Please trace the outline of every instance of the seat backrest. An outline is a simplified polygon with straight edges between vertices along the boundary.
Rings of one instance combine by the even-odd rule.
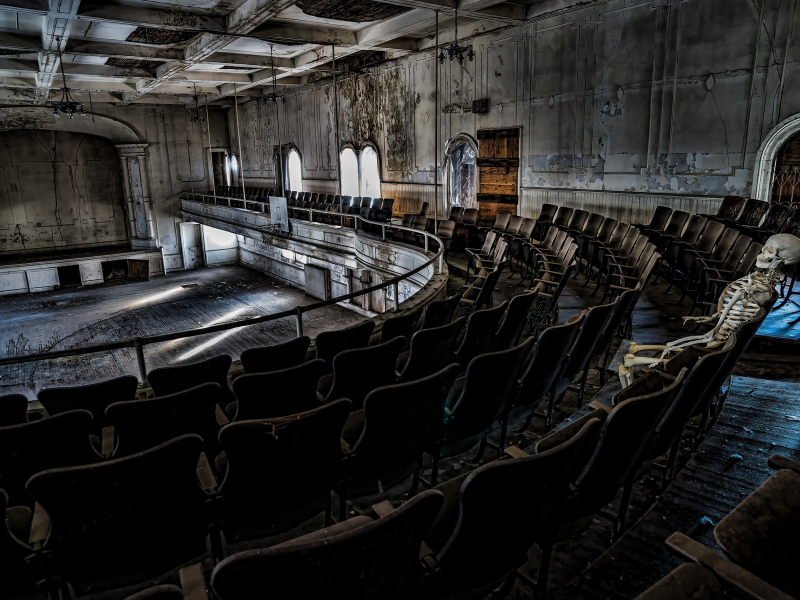
[[[287,417],[238,421],[224,426],[219,433],[220,444],[226,455],[228,467],[220,488],[226,519],[245,521],[253,519],[254,514],[263,519],[272,519],[316,501],[335,486],[340,476],[343,453],[339,439],[352,405],[350,400],[342,399]]]
[[[634,269],[634,272],[638,278],[638,282],[643,290],[645,288],[653,271],[660,260],[662,256],[656,252],[651,255],[651,256],[640,272]]]
[[[558,210],[558,206],[551,204],[543,204],[541,208],[539,216],[537,218],[538,223],[552,223],[555,216]]]
[[[535,302],[538,295],[538,291],[534,291],[516,295],[512,298],[504,314],[503,319],[497,331],[492,349],[494,351],[499,351],[509,348],[518,344],[523,330],[527,322],[528,316]]]
[[[512,214],[506,213],[498,213],[492,228],[495,231],[501,232],[505,232],[510,222]]]
[[[225,559],[213,571],[210,585],[221,600],[251,600],[255,597],[279,597],[285,600],[318,600],[346,597],[351,600],[366,600],[380,598],[410,597],[415,589],[414,584],[419,576],[419,553],[423,537],[444,503],[440,491],[428,490],[418,495],[388,515],[369,523],[327,536],[320,535],[288,542],[265,549],[243,551]]]
[[[375,321],[367,320],[362,323],[343,329],[321,332],[315,337],[316,349],[316,357],[325,361],[326,367],[326,372],[333,372],[333,357],[343,351],[355,348],[362,348],[366,346],[375,328]]]
[[[534,544],[546,542],[554,523],[560,518],[570,482],[569,477],[578,462],[588,454],[598,435],[602,425],[599,419],[591,419],[577,434],[557,447],[526,457],[494,461],[471,472],[462,483],[459,493],[459,515],[457,525],[437,557],[437,567],[446,577],[448,593],[455,595],[459,592],[484,587],[503,579],[516,570]],[[477,552],[476,548],[491,548],[490,552]]]
[[[487,275],[483,284],[480,288],[474,303],[475,310],[479,310],[490,304],[496,286],[499,280],[499,278],[506,264],[505,262],[501,262]]]
[[[769,208],[769,202],[750,198],[746,201],[742,210],[737,219],[737,222],[741,224],[753,227],[757,227],[768,210]]]
[[[281,370],[298,365],[304,362],[311,340],[306,336],[302,336],[283,343],[262,347],[250,348],[242,352],[240,358],[244,372],[247,374]]]
[[[459,335],[466,324],[466,320],[462,317],[450,323],[437,327],[425,329],[416,332],[411,339],[409,356],[400,376],[400,381],[411,381],[422,378],[439,371],[455,361],[455,346]]]
[[[721,265],[720,269],[724,271],[732,271],[740,263],[746,252],[752,242],[752,238],[741,234],[736,240],[731,248],[730,252],[725,257]]]
[[[87,410],[72,410],[49,418],[22,424],[0,427],[0,487],[6,490],[11,506],[24,505],[33,506],[25,491],[25,482],[35,473],[52,468],[85,464],[100,461],[101,457],[93,450],[89,438],[93,415]]]
[[[700,252],[707,253],[712,252],[721,236],[726,229],[725,225],[717,221],[708,221],[699,239],[696,243],[696,249]]]
[[[497,267],[504,259],[506,255],[508,248],[508,243],[505,239],[501,239],[494,248],[493,253],[492,266]]]
[[[361,200],[360,207],[363,208],[370,208],[372,203],[372,197],[362,197]]]
[[[648,245],[652,246],[654,252],[655,250],[655,245],[649,242],[649,238],[647,236],[641,235],[636,241],[633,247],[628,254],[623,264],[626,266],[634,266],[638,261],[641,255]]]
[[[718,240],[709,258],[711,261],[722,262],[728,255],[740,234],[735,228],[726,228]]]
[[[444,300],[432,302],[427,305],[420,330],[442,326],[451,322],[456,309],[462,297],[462,294],[456,294]]]
[[[451,207],[449,218],[450,221],[459,222],[464,212],[464,208],[460,206]]]
[[[628,256],[641,235],[640,231],[634,227],[629,227],[625,236],[625,237],[619,247],[619,254],[626,257]]]
[[[741,262],[735,267],[731,276],[731,281],[736,280],[749,274],[755,264],[757,257],[761,252],[763,245],[758,243],[751,243],[742,257]]]
[[[333,360],[334,381],[331,388],[326,397],[326,401],[336,400],[342,398],[351,400],[354,410],[360,409],[368,393],[377,388],[394,382],[396,378],[396,366],[399,355],[405,344],[405,339],[399,336],[374,346],[347,350],[336,355]]]
[[[582,321],[581,327],[569,352],[567,362],[559,378],[569,380],[585,369],[589,361],[595,354],[595,349],[603,331],[612,315],[616,305],[612,303],[591,307],[586,313]]]
[[[573,208],[563,206],[559,208],[557,213],[553,221],[554,225],[563,227],[567,225],[571,218],[573,213]]]
[[[690,217],[690,213],[683,211],[674,211],[663,233],[668,236],[676,237],[680,236],[683,231],[686,224]]]
[[[505,302],[499,306],[489,309],[477,310],[470,315],[467,321],[465,336],[456,353],[458,361],[462,369],[466,369],[471,360],[479,355],[490,351],[494,342],[498,325],[506,310],[508,304]]]
[[[613,249],[618,249],[622,244],[627,235],[631,228],[630,224],[624,223],[618,223],[611,236],[608,241],[607,246]]]
[[[428,220],[425,215],[415,215],[412,221],[411,228],[421,231],[425,231],[427,224]]]
[[[165,396],[147,399],[119,402],[110,405],[106,410],[107,419],[114,427],[119,440],[114,457],[126,456],[152,448],[185,434],[196,434],[204,440],[206,450],[216,455],[218,448],[217,439],[219,428],[216,418],[217,401],[220,399],[218,383],[205,383],[188,390]]]
[[[401,224],[401,226],[406,227],[411,227],[412,221],[413,223],[414,215],[412,214],[405,214],[402,219]]]
[[[544,330],[540,336],[535,349],[533,357],[525,366],[525,370],[520,375],[519,382],[514,395],[514,404],[525,406],[531,405],[535,406],[551,389],[565,367],[569,352],[580,329],[585,315],[581,314],[563,324],[550,327]]]
[[[105,410],[110,403],[135,399],[138,382],[136,376],[124,376],[98,383],[81,386],[45,388],[38,392],[37,398],[51,416],[71,410],[80,409],[88,410],[93,416],[92,434],[100,435],[102,428],[108,425],[105,415]]]
[[[359,478],[373,478],[380,479],[384,476],[402,471],[420,460],[424,452],[432,450],[444,437],[445,402],[459,371],[458,365],[451,364],[426,377],[407,382],[388,385],[375,389],[368,394],[364,402],[365,423],[360,437],[353,447]]]
[[[67,580],[73,584],[122,576],[130,577],[129,583],[145,581],[173,569],[206,552],[205,493],[198,487],[196,470],[203,443],[199,436],[186,435],[130,457],[89,465],[52,469],[35,474],[27,483],[28,492],[46,509],[53,526],[45,546],[59,556],[58,563]],[[154,553],[154,543],[160,550]]]
[[[388,318],[383,322],[381,330],[381,341],[383,342],[391,340],[399,336],[403,337],[408,343],[415,330],[423,311],[423,307],[421,306],[414,310],[402,315]]]
[[[318,406],[317,388],[319,380],[325,372],[325,362],[319,358],[296,366],[274,371],[243,375],[234,380],[233,389],[237,399],[237,410],[234,421],[283,417],[310,410]]]
[[[552,245],[549,250],[552,253],[559,254],[563,250],[568,247],[568,243],[569,237],[565,231],[561,229],[558,229],[553,241]]]
[[[725,220],[736,220],[745,204],[746,200],[745,198],[738,196],[725,196],[719,206],[715,217]]]
[[[571,218],[567,226],[571,230],[577,231],[581,231],[589,216],[589,214],[587,211],[578,209],[579,210],[574,210]]]
[[[475,225],[477,222],[479,214],[479,209],[475,208],[469,208],[464,210],[461,222],[465,225]]]
[[[652,218],[650,222],[646,227],[656,231],[660,231],[664,229],[673,213],[673,209],[666,206],[658,206],[655,210]]]
[[[420,210],[419,215],[424,216],[426,217],[429,206],[429,202],[423,202],[423,203]]]
[[[582,234],[589,237],[596,237],[605,218],[602,214],[595,213],[591,213],[588,217],[581,231]]]
[[[612,235],[618,224],[617,220],[612,218],[606,218],[603,222],[598,232],[597,236],[597,240],[604,244],[608,242]]]
[[[451,440],[482,437],[502,414],[509,402],[513,401],[512,394],[524,362],[536,340],[532,337],[521,344],[504,351],[481,354],[472,359],[467,367],[463,388],[459,396],[448,399],[449,418],[446,427],[446,439]]]
[[[436,235],[444,239],[451,239],[456,227],[456,222],[449,220],[443,220],[438,223],[438,229]]]
[[[498,237],[496,231],[489,231],[486,236],[480,251],[481,254],[490,254],[495,242]]]
[[[26,396],[21,394],[0,395],[0,427],[4,427],[12,425],[22,424],[26,422],[26,418],[28,405],[28,400]]]
[[[761,230],[777,233],[787,220],[792,210],[791,206],[774,203],[770,206],[760,226]]]
[[[520,228],[518,235],[524,238],[530,238],[537,223],[536,219],[525,218]]]
[[[596,356],[606,354],[611,346],[616,335],[630,310],[639,297],[640,291],[638,284],[635,289],[630,289],[625,291],[613,301],[615,307],[599,339],[594,352]]]
[[[700,237],[708,221],[706,218],[699,215],[692,215],[681,235],[681,240],[688,244],[694,245]]]
[[[204,383],[217,383],[223,393],[228,391],[228,372],[232,363],[232,358],[228,355],[220,355],[200,362],[172,367],[157,368],[148,373],[148,380],[156,396],[168,395],[189,389]]]
[[[697,351],[691,347],[683,349],[675,358],[671,359],[667,365],[670,372],[674,372],[678,366],[694,359],[693,364],[689,364],[689,369],[684,384],[663,418],[652,446],[648,450],[648,457],[656,458],[668,452],[682,432],[697,408],[706,396],[712,382],[723,365],[728,355],[733,349],[736,342],[735,334],[729,337],[725,345],[714,351],[698,357]],[[689,358],[683,359],[685,353]]]
[[[617,404],[605,420],[598,444],[587,466],[575,482],[576,490],[570,510],[573,517],[587,516],[597,512],[611,501],[623,485],[630,471],[637,466],[655,428],[682,385],[686,373],[684,369],[669,386],[625,400]],[[643,378],[652,378],[660,383],[660,374],[653,372]]]
[[[508,225],[506,229],[506,233],[513,235],[517,235],[519,232],[523,222],[525,218],[515,215],[510,218]]]
[[[714,536],[724,552],[734,562],[793,597],[796,597],[800,584],[800,578],[795,567],[794,549],[800,529],[800,474],[790,469],[780,469],[754,491],[718,523],[714,530]]]
[[[552,248],[555,242],[556,236],[562,231],[554,226],[550,226],[547,231],[543,240],[542,239],[541,248],[544,250],[548,250]]]

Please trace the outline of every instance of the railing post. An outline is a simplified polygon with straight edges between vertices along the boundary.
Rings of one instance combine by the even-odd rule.
[[[425,252],[428,252],[429,248],[429,237],[427,233],[424,236],[424,248]]]
[[[400,302],[399,295],[399,285],[397,281],[396,280],[393,284],[394,306],[395,311],[399,311]]]
[[[381,225],[382,235],[382,240],[385,241],[386,239],[386,228],[384,224]]]
[[[438,264],[438,274],[441,274],[443,271],[443,269],[444,253],[443,252],[439,255]]]
[[[303,324],[302,311],[300,306],[296,306],[295,311],[296,324],[297,336],[298,338],[303,336]]]
[[[135,351],[138,365],[140,382],[139,380],[139,387],[144,387],[148,385],[147,374],[143,345],[140,337],[136,337],[133,341]]]

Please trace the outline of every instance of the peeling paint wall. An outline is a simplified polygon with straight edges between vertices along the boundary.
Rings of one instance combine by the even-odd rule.
[[[762,140],[777,123],[800,110],[800,29],[795,2],[735,0],[615,0],[587,3],[577,9],[469,39],[476,53],[475,62],[446,62],[440,70],[440,139],[438,151],[434,148],[434,51],[421,52],[338,79],[340,143],[373,141],[380,149],[384,197],[392,190],[402,210],[411,210],[433,195],[433,164],[442,159],[446,140],[461,132],[475,135],[477,129],[522,126],[520,183],[522,195],[535,196],[554,190],[575,193],[576,206],[582,194],[607,193],[609,202],[634,202],[637,195],[663,196],[665,203],[680,204],[680,198],[718,198],[728,194],[749,195],[756,153]],[[282,117],[281,142],[295,142],[304,157],[304,178],[315,191],[335,191],[336,170],[331,79],[289,90]],[[472,100],[488,97],[491,107],[487,115],[472,114]]]
[[[0,256],[126,244],[128,240],[118,153],[112,141],[96,136],[63,131],[17,130],[0,133]]]

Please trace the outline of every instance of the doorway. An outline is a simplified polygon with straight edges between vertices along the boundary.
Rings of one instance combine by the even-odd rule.
[[[211,149],[211,156],[213,181],[215,189],[221,187],[230,185],[230,163],[227,150]]]
[[[179,224],[180,228],[184,268],[185,270],[197,268],[205,266],[201,226],[197,223],[187,222]]]
[[[461,207],[466,209],[475,207],[475,197],[477,189],[477,145],[471,137],[464,134],[462,134],[449,141],[446,148],[447,164],[448,188],[446,213],[447,215],[452,207]]]

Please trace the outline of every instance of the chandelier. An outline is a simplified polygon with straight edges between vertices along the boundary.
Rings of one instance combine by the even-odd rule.
[[[475,54],[471,45],[467,46],[458,46],[458,10],[456,7],[455,12],[455,40],[451,45],[443,47],[439,55],[439,62],[443,64],[448,57],[450,61],[457,59],[459,64],[463,65],[465,55],[471,63],[474,59]]]
[[[274,50],[274,45],[270,43],[270,50],[272,74],[272,83],[273,91],[263,95],[262,100],[265,104],[270,103],[276,105],[279,101],[285,104],[285,95],[278,95],[276,89],[276,84],[274,56],[273,52]]]
[[[75,101],[71,96],[69,88],[68,88],[64,71],[62,54],[61,49],[61,38],[56,38],[57,42],[57,47],[62,77],[63,86],[62,93],[62,97],[60,101],[52,102],[53,114],[54,118],[59,118],[61,113],[66,114],[71,120],[76,112],[85,117],[84,103]]]
[[[206,119],[200,115],[199,110],[199,106],[198,97],[196,89],[196,84],[193,82],[195,101],[195,115],[191,117],[191,123],[193,124],[200,123],[204,123]]]

